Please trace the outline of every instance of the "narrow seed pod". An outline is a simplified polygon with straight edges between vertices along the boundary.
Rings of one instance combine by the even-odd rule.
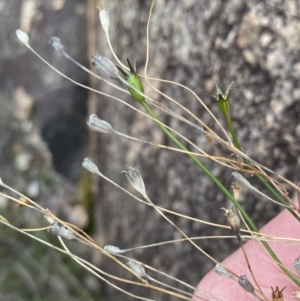
[[[88,170],[89,171],[93,173],[100,174],[100,172],[98,168],[95,163],[94,164],[90,158],[85,158],[82,164],[82,166]]]
[[[107,122],[98,118],[96,115],[97,114],[91,114],[88,121],[87,120],[87,125],[88,125],[90,129],[94,130],[100,133],[114,133],[114,131],[111,125]]]
[[[239,277],[238,284],[239,282],[240,286],[244,288],[244,290],[245,290],[250,293],[253,294],[255,293],[254,288],[250,282],[248,280],[246,275],[242,275]]]
[[[127,263],[127,264],[131,270],[135,272],[137,274],[142,277],[147,277],[145,270],[143,266],[137,262],[131,259],[130,258],[128,262]]]
[[[285,287],[281,290],[279,290],[278,286],[276,286],[276,290],[274,291],[273,287],[271,287],[272,291],[272,301],[284,301],[283,294],[283,292],[282,294],[283,290],[287,287]]]
[[[299,275],[300,275],[300,257],[299,257],[291,263],[293,264],[293,265]]]
[[[231,176],[233,177],[239,182],[245,186],[246,186],[251,189],[252,189],[252,186],[249,181],[244,178],[241,174],[235,171],[236,172],[232,172]]]
[[[124,171],[127,179],[134,188],[139,192],[147,199],[148,199],[147,193],[146,192],[144,183],[142,178],[138,170],[136,169],[131,168],[129,171]]]
[[[114,63],[107,58],[99,54],[97,54],[92,58],[91,62],[93,66],[95,66],[102,76],[106,78],[116,79],[120,78],[120,75],[118,70]]]
[[[222,265],[218,264],[217,264],[214,269],[215,272],[219,275],[226,278],[230,278],[234,279],[232,274],[225,269]]]
[[[16,34],[20,41],[28,47],[30,47],[29,44],[29,39],[28,35],[24,32],[22,30],[18,29],[17,31],[16,29]]]
[[[104,248],[104,250],[108,252],[109,253],[113,254],[117,254],[122,253],[122,251],[119,247],[111,245],[106,245]]]
[[[63,225],[55,221],[51,226],[50,231],[53,235],[60,236],[70,240],[73,239],[77,239],[77,236],[71,231]]]
[[[50,41],[49,39],[49,44],[58,52],[62,54],[64,51],[64,47],[61,42],[61,40],[57,37],[51,37]]]

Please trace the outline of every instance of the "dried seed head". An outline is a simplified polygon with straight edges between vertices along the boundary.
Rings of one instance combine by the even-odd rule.
[[[239,278],[238,282],[240,285],[242,287],[248,292],[252,294],[254,294],[255,293],[254,288],[250,282],[248,280],[246,275],[241,275]]]
[[[101,55],[97,54],[92,58],[91,62],[93,66],[95,66],[102,76],[106,78],[117,79],[121,78],[119,72],[117,68],[113,63],[112,61],[111,61],[107,58]]]
[[[237,214],[236,214],[233,209],[235,207],[232,207],[232,209],[228,210],[229,209],[221,208],[221,209],[225,211],[225,215],[227,219],[228,224],[229,224],[233,231],[236,235],[239,234],[240,230],[240,220]]]
[[[56,221],[51,225],[50,232],[54,235],[55,235],[63,237],[67,239],[77,239],[77,236],[71,231],[63,225]]]
[[[90,129],[94,130],[101,133],[114,133],[114,131],[111,125],[107,122],[98,118],[96,115],[97,114],[91,114],[88,121],[87,120],[87,125],[88,125]]]
[[[61,40],[57,37],[53,37],[49,40],[49,44],[58,52],[62,54],[64,51],[64,47],[61,42]]]
[[[16,34],[20,41],[28,47],[30,47],[29,43],[29,39],[28,35],[24,32],[22,30],[18,29],[17,31],[16,29]]]
[[[237,201],[238,200],[240,192],[240,188],[239,185],[235,184],[237,183],[232,183],[231,186],[233,191],[234,197]]]
[[[100,172],[98,168],[95,163],[94,164],[90,158],[85,158],[82,164],[82,166],[88,170],[93,173],[100,174]]]
[[[147,193],[146,192],[144,183],[142,178],[138,170],[136,169],[131,168],[129,171],[124,171],[127,179],[134,188],[139,192],[147,199],[148,199]]]
[[[127,264],[131,270],[135,272],[137,274],[142,277],[146,277],[147,276],[145,270],[143,266],[134,260],[130,259],[129,260],[127,263]]]
[[[109,16],[108,12],[104,9],[103,10],[99,8],[99,16],[102,27],[106,35],[108,35],[109,25],[110,25]]]
[[[215,272],[219,275],[226,278],[233,278],[233,275],[225,269],[222,265],[218,264],[217,264],[214,269]]]
[[[297,259],[292,262],[293,265],[299,275],[300,275],[300,255]]]
[[[104,248],[104,250],[108,252],[109,253],[113,254],[117,254],[122,253],[121,249],[119,247],[111,245],[106,245]]]
[[[276,290],[274,291],[273,287],[271,287],[272,291],[272,301],[284,301],[283,294],[283,292],[282,294],[283,290],[287,287],[285,287],[281,290],[279,290],[278,286],[276,286]]]

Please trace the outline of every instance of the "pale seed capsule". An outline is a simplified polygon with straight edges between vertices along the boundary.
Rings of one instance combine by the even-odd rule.
[[[124,171],[127,179],[134,188],[139,192],[147,199],[148,199],[148,197],[146,193],[145,186],[141,175],[137,169],[133,169],[133,168],[128,171]]]
[[[91,114],[88,121],[87,120],[87,125],[88,125],[90,129],[94,130],[101,133],[114,133],[114,131],[111,125],[107,122],[98,118],[96,115],[97,114]]]
[[[214,269],[215,272],[219,275],[226,278],[233,278],[232,274],[227,271],[222,265],[218,264],[217,264]]]
[[[249,181],[244,178],[241,174],[235,171],[233,172],[232,172],[231,176],[233,177],[239,182],[243,185],[247,186],[248,188],[252,189],[252,186]]]
[[[93,173],[100,174],[100,172],[98,168],[95,163],[94,164],[90,158],[85,158],[82,164],[82,166],[88,170]]]
[[[111,245],[106,245],[104,248],[104,250],[112,254],[117,254],[122,253],[122,251],[119,247]]]
[[[57,37],[52,37],[49,41],[49,43],[57,52],[62,53],[64,52],[64,47],[61,42],[61,40]]]
[[[101,55],[97,54],[92,58],[91,62],[93,66],[95,66],[102,76],[106,78],[117,79],[121,78],[119,72],[117,68],[113,63],[112,61],[111,61],[107,58]]]
[[[252,294],[254,294],[255,293],[254,288],[250,282],[248,280],[246,275],[241,275],[239,278],[238,282],[240,285],[242,287],[248,292]]]
[[[143,266],[137,262],[131,259],[129,259],[129,262],[128,260],[127,264],[132,271],[133,271],[137,274],[142,277],[146,277],[147,276],[145,270]]]
[[[29,47],[29,39],[28,35],[24,32],[22,30],[18,29],[17,31],[16,29],[16,34],[20,41],[28,47]]]
[[[50,230],[50,232],[54,235],[60,236],[70,240],[73,239],[77,239],[77,236],[71,231],[63,225],[55,221],[56,222],[52,223]]]

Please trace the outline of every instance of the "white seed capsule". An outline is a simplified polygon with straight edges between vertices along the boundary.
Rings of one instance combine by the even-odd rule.
[[[222,265],[218,264],[217,264],[214,269],[215,272],[219,275],[226,278],[233,278],[232,274],[227,271]]]
[[[239,182],[243,185],[248,187],[248,188],[252,189],[252,186],[249,181],[244,178],[241,174],[235,171],[236,172],[232,172],[231,176],[233,177]]]
[[[91,114],[88,121],[87,120],[87,125],[88,125],[90,129],[94,130],[101,133],[114,133],[114,131],[111,125],[107,122],[98,118],[95,114]]]
[[[17,31],[16,29],[16,34],[20,41],[26,45],[28,48],[29,46],[29,39],[28,35],[24,32],[22,30],[18,29]]]
[[[113,63],[112,61],[111,61],[107,58],[101,55],[97,54],[92,58],[91,62],[93,66],[95,66],[102,76],[106,78],[117,79],[121,78],[119,72],[117,68]]]
[[[61,42],[61,40],[57,37],[52,37],[49,41],[49,43],[57,52],[62,53],[64,52],[64,47]]]
[[[67,239],[77,239],[77,236],[71,231],[63,225],[56,221],[51,225],[50,232],[54,235],[55,235],[63,237]]]
[[[113,254],[117,254],[122,253],[122,251],[119,247],[111,245],[106,245],[104,248],[104,250],[108,252],[109,253]]]
[[[131,259],[129,259],[129,262],[128,260],[127,264],[132,271],[133,271],[137,274],[142,277],[146,277],[147,276],[145,270],[143,266],[137,262]]]
[[[252,294],[255,292],[253,287],[251,283],[248,280],[246,275],[241,275],[239,278],[238,282],[240,285],[242,287],[248,292]]]
[[[82,164],[82,166],[88,170],[93,173],[99,174],[100,172],[98,168],[95,163],[94,164],[90,158],[85,158]]]
[[[139,192],[147,199],[148,199],[147,193],[146,192],[144,183],[142,177],[140,173],[137,169],[133,169],[133,168],[128,171],[125,171],[125,174],[127,179],[134,188]]]

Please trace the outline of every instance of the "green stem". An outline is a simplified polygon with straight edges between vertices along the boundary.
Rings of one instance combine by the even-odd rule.
[[[200,169],[215,183],[218,187],[231,201],[237,208],[241,213],[243,217],[244,217],[252,231],[258,232],[258,230],[255,225],[251,219],[240,205],[234,198],[230,193],[221,183],[195,156],[191,154],[187,154]],[[188,149],[169,131],[166,127],[159,123],[158,124],[158,125],[161,129],[179,148],[183,150],[188,151]],[[160,120],[158,118],[152,110],[147,104],[146,102],[142,103],[142,104],[151,117],[158,121]]]
[[[282,270],[293,282],[299,286],[300,286],[300,281],[295,278],[293,274],[291,274],[289,270],[284,267],[279,259],[270,247],[266,242],[262,242],[264,246],[272,257]]]
[[[295,278],[281,263],[279,259],[270,247],[266,242],[262,242],[265,247],[274,260],[279,264],[279,266],[288,277],[295,283],[299,286],[300,286],[300,281]],[[231,134],[235,147],[241,151],[243,151],[239,142],[233,126],[231,120],[230,116],[228,117],[225,116],[226,123],[229,130]],[[286,205],[285,201],[269,183],[260,175],[256,175],[256,176],[265,186],[281,203]],[[287,208],[292,215],[299,221],[300,221],[299,217],[298,217],[292,209],[288,208]],[[246,164],[250,166],[251,165],[249,161],[250,160],[243,159]]]
[[[281,204],[287,205],[287,203],[271,185],[260,175],[256,175],[256,176],[263,185],[274,195]],[[239,142],[232,123],[230,116],[227,117],[225,116],[226,123],[228,128],[230,132],[235,146],[238,150],[242,151],[242,148]],[[292,215],[299,221],[300,221],[300,217],[292,210],[293,209],[287,208]],[[247,159],[243,159],[244,163],[245,163],[250,166],[251,166],[250,162]]]
[[[251,219],[248,215],[240,205],[233,197],[229,192],[207,168],[192,154],[187,154],[200,169],[215,183],[218,187],[230,200],[236,207],[240,212],[252,231],[259,232],[257,228]],[[268,251],[272,257],[279,265],[286,275],[300,287],[300,281],[297,280],[287,269],[282,266],[280,261],[272,250],[266,242],[263,242],[263,244]],[[158,125],[161,129],[177,146],[183,150],[189,151],[165,126],[158,122]],[[158,121],[159,121],[158,117],[155,114],[149,106],[148,106],[146,102],[141,102],[142,105],[146,110],[151,117]]]
[[[229,130],[231,134],[233,141],[234,144],[236,148],[238,148],[241,152],[242,150],[242,149],[237,137],[233,126],[231,120],[230,116],[224,116],[225,118],[226,123]],[[249,164],[247,159],[243,159],[248,162],[246,163]]]

